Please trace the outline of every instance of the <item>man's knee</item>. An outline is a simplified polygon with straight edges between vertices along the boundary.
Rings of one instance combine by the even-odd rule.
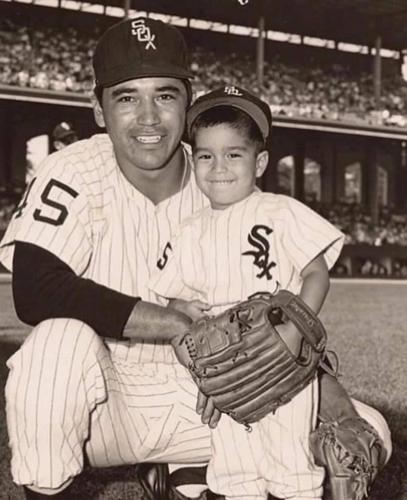
[[[97,361],[104,349],[102,341],[90,327],[80,321],[62,318],[58,319],[46,320],[35,327],[21,347],[7,362],[10,371],[6,386],[6,396],[8,413],[22,411],[26,414],[33,411],[37,411],[39,406],[52,398],[52,404],[57,404],[58,400],[65,401],[67,395],[75,385],[79,384],[78,377]],[[37,401],[34,406],[32,397]],[[31,404],[26,404],[29,399]]]
[[[388,462],[392,454],[392,449],[391,432],[389,427],[385,419],[381,413],[375,408],[360,401],[352,398],[352,401],[360,417],[364,418],[377,432],[382,440],[383,446],[386,452],[386,456],[385,463]]]
[[[23,345],[8,361],[10,372],[6,386],[6,409],[9,440],[12,451],[12,473],[16,484],[33,484],[53,488],[59,487],[63,482],[79,473],[83,466],[82,448],[89,435],[89,423],[90,415],[98,403],[105,401],[107,397],[105,375],[110,359],[109,355],[102,341],[90,327],[78,321],[65,319],[44,321],[34,329]]]

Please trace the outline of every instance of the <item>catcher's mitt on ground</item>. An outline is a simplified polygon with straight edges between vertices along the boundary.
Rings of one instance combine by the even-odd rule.
[[[229,415],[238,422],[246,425],[257,421],[289,401],[305,387],[313,378],[324,354],[326,343],[326,333],[320,321],[309,307],[297,296],[284,290],[273,296],[268,293],[260,293],[214,317],[204,318],[193,323],[189,331],[180,342],[185,343],[192,361],[189,368],[201,392],[212,399],[216,408]],[[275,326],[288,321],[294,323],[301,335],[301,352],[295,357],[280,336]]]
[[[311,448],[317,465],[326,467],[331,491],[331,500],[361,500],[368,497],[369,491],[378,472],[385,462],[385,452],[380,438],[376,431],[370,424],[360,417],[346,418],[339,422],[321,423],[317,429],[310,435]]]

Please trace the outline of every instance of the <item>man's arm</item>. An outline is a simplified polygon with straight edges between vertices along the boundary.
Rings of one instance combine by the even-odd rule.
[[[122,338],[123,336],[145,341],[166,341],[170,343],[173,338],[186,330],[191,321],[185,314],[150,303],[141,301],[139,297],[134,297],[123,294],[84,278],[77,276],[71,268],[55,255],[40,247],[29,243],[16,242],[13,265],[13,291],[16,313],[21,320],[31,325],[35,325],[46,319],[65,317],[77,319],[86,323],[100,335],[106,337]]]

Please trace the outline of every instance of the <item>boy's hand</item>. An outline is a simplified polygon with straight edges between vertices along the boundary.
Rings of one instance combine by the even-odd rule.
[[[211,309],[210,305],[206,303],[199,300],[188,301],[180,299],[170,299],[167,307],[174,309],[187,315],[194,321],[203,317],[207,314],[205,313]]]
[[[283,324],[276,325],[275,328],[284,342],[295,357],[297,357],[300,355],[302,347],[303,337],[299,332],[295,325],[290,321]]]
[[[201,391],[199,391],[197,400],[196,409],[197,413],[201,416],[201,420],[203,424],[207,424],[212,430],[216,427],[221,417],[221,413],[214,405],[213,399],[204,395]]]

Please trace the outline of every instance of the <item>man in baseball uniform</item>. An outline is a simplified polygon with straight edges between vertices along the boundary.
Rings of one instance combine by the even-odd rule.
[[[97,45],[93,60],[96,81],[94,107],[96,122],[108,132],[75,143],[47,157],[28,187],[0,245],[0,260],[13,274],[13,290],[16,312],[21,320],[33,326],[33,330],[22,346],[8,361],[10,372],[6,388],[7,424],[12,455],[11,466],[14,482],[25,487],[27,498],[71,499],[72,481],[83,470],[85,454],[91,466],[99,467],[147,462],[190,464],[204,463],[210,459],[210,433],[207,424],[216,425],[219,416],[203,397],[198,398],[201,417],[196,413],[197,390],[187,371],[176,359],[182,359],[171,345],[172,340],[190,325],[189,316],[158,305],[157,297],[147,286],[153,269],[163,265],[168,257],[165,247],[182,220],[207,204],[207,200],[197,187],[188,156],[180,141],[184,131],[186,109],[191,97],[185,42],[177,29],[153,19],[138,18],[119,22],[104,33]],[[162,492],[161,475],[167,466],[151,468]],[[157,498],[155,484],[152,498]]]
[[[193,462],[201,463],[209,459],[209,431],[195,410],[197,391],[186,370],[178,363],[169,341],[191,323],[186,316],[157,305],[155,295],[147,287],[149,277],[161,256],[161,250],[183,218],[202,207],[207,202],[196,186],[188,157],[180,141],[184,131],[186,110],[191,94],[185,42],[178,30],[159,21],[140,18],[116,24],[104,34],[97,45],[93,60],[96,80],[95,118],[98,124],[106,127],[107,132],[76,143],[48,157],[27,189],[1,244],[1,260],[12,271],[16,311],[19,318],[35,327],[22,347],[9,361],[10,375],[6,386],[8,428],[12,453],[11,467],[14,482],[25,486],[27,498],[42,498],[42,494],[68,499],[71,482],[83,469],[85,451],[91,465],[99,467],[148,461]]]

